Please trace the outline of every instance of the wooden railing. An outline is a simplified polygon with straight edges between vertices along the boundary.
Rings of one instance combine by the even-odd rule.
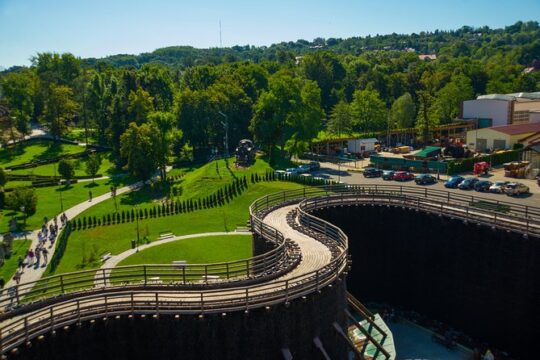
[[[347,237],[339,228],[310,214],[312,210],[331,206],[374,203],[378,205],[399,206],[460,218],[530,235],[540,235],[540,208],[496,201],[501,212],[475,206],[475,202],[483,198],[436,190],[387,185],[360,186],[340,185],[331,185],[317,188],[307,188],[283,192],[266,196],[255,201],[250,208],[250,222],[252,231],[267,240],[276,242],[277,246],[273,251],[242,262],[200,265],[196,267],[174,268],[169,265],[148,265],[115,268],[108,276],[106,268],[100,282],[99,271],[86,271],[49,277],[30,284],[21,284],[2,302],[3,308],[8,311],[1,315],[0,340],[0,351],[4,353],[35,337],[63,326],[99,317],[128,314],[201,314],[243,310],[248,311],[253,308],[285,303],[320,290],[337,281],[348,266]],[[317,269],[291,278],[272,278],[250,284],[237,279],[265,269],[279,267],[281,263],[294,260],[291,251],[292,242],[285,239],[279,231],[265,222],[264,217],[271,209],[298,202],[298,217],[301,228],[316,238],[331,241],[336,253],[329,262]],[[216,274],[237,282],[225,281],[213,283],[207,274]],[[10,300],[17,306],[9,307]]]

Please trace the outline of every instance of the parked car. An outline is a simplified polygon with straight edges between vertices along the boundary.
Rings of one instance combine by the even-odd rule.
[[[382,174],[382,170],[374,168],[366,168],[363,173],[363,174],[365,178],[380,177]]]
[[[510,183],[507,181],[497,181],[489,187],[489,192],[494,193],[504,193],[506,185]]]
[[[391,170],[384,170],[382,175],[382,179],[385,180],[393,180],[394,175],[395,173],[395,171]]]
[[[300,172],[298,172],[298,168],[287,168],[285,171],[286,175],[296,175]]]
[[[394,180],[399,181],[406,181],[414,179],[414,174],[410,173],[406,171],[396,171],[393,177]]]
[[[416,184],[421,185],[432,184],[437,182],[437,179],[433,176],[429,174],[420,174],[416,176],[415,179]]]
[[[311,167],[309,165],[305,164],[297,167],[297,173],[299,174],[303,174],[307,173],[311,171]]]
[[[312,171],[316,171],[320,169],[320,163],[317,161],[312,161],[308,164],[311,170]]]
[[[469,190],[473,189],[475,184],[480,181],[479,180],[479,179],[475,177],[468,177],[470,178],[465,178],[460,184],[459,182],[458,188],[462,190]]]
[[[454,176],[452,177],[444,183],[444,186],[447,188],[457,188],[460,183],[464,180],[464,178],[460,176]]]
[[[474,185],[474,190],[480,192],[487,192],[493,184],[491,181],[483,180],[479,181]]]
[[[520,183],[510,183],[506,185],[505,190],[506,195],[511,196],[517,196],[523,194],[527,194],[529,191],[529,187],[524,184]]]

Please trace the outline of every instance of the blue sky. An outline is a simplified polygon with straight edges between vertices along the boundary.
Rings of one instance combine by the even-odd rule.
[[[445,30],[458,28],[462,25],[500,27],[512,24],[519,20],[540,20],[540,0],[522,0],[515,4],[508,0],[331,0],[327,1],[311,0],[272,0],[266,1],[218,0],[144,0],[0,0],[0,66],[28,65],[30,56],[43,51],[69,52],[81,57],[101,57],[113,54],[150,52],[159,47],[175,45],[190,45],[202,48],[219,46],[219,20],[222,24],[223,46],[244,45],[268,45],[279,41],[311,40],[317,37],[337,37],[364,36],[370,34],[407,33],[440,29]]]

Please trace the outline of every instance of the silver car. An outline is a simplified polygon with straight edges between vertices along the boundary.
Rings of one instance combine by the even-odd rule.
[[[504,193],[505,191],[505,187],[510,183],[507,181],[496,181],[494,184],[489,187],[489,192],[494,193]]]
[[[527,194],[529,191],[529,187],[521,183],[510,183],[506,185],[505,190],[506,195],[511,196],[517,196],[523,194]]]

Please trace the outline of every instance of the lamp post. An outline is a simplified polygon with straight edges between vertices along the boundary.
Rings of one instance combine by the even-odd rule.
[[[136,205],[134,206],[135,210],[135,215],[136,221],[137,235],[136,248],[136,252],[140,251],[139,250],[140,235],[139,228],[139,221],[138,210],[138,206]]]
[[[225,118],[225,122],[222,121],[221,123],[223,126],[225,131],[224,142],[224,149],[225,157],[227,160],[229,156],[228,145],[228,116],[222,112],[220,111],[218,111],[219,114]]]
[[[25,211],[26,209],[24,205],[20,206],[20,209],[23,214],[24,224],[25,229],[24,229],[23,233],[24,231],[25,240],[27,239],[26,228],[26,211]]]

